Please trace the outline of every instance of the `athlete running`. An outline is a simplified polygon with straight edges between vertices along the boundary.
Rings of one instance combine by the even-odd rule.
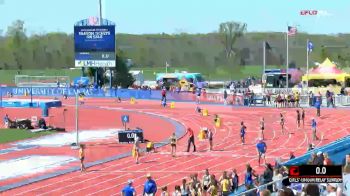
[[[260,121],[260,139],[261,137],[264,141],[265,138],[264,137],[264,132],[265,122],[263,116]]]
[[[296,119],[297,127],[299,130],[300,126],[300,122],[301,118],[300,111],[298,110],[296,110],[296,115],[297,113]]]
[[[284,127],[285,121],[284,117],[282,113],[280,113],[280,119],[281,131],[283,135],[284,133]]]
[[[209,151],[212,151],[213,147],[213,133],[211,129],[208,129],[207,136],[209,143]]]
[[[140,138],[137,136],[136,135],[134,142],[133,151],[134,149],[134,155],[136,160],[136,164],[139,164],[139,155],[140,151],[139,153],[140,149]]]
[[[305,117],[305,112],[303,108],[302,109],[301,118],[303,127],[304,129]]]
[[[245,136],[247,127],[245,126],[243,120],[241,123],[240,138],[241,136],[242,145],[246,144],[245,143]]]
[[[174,132],[170,138],[169,138],[171,146],[171,154],[174,158],[176,154],[176,147],[177,139],[175,134]]]

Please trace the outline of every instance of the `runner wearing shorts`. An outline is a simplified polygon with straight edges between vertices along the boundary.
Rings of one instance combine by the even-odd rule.
[[[171,146],[171,154],[174,158],[176,154],[176,147],[177,139],[175,134],[174,132],[170,138],[169,138]]]
[[[258,162],[260,166],[260,161],[263,157],[264,160],[265,165],[266,163],[265,155],[267,147],[265,142],[261,139],[260,139],[256,146],[258,154]]]
[[[282,113],[280,113],[280,119],[281,131],[283,135],[284,133],[284,126],[285,122],[284,117]]]
[[[139,153],[140,148],[139,150],[140,146],[140,138],[137,136],[135,136],[135,138],[133,148],[135,154],[136,164],[139,164],[139,154],[140,152]]]
[[[264,127],[265,124],[263,116],[260,121],[260,139],[261,137],[264,141],[265,138],[264,137],[264,129],[265,125]]]
[[[242,145],[244,145],[245,141],[245,136],[247,127],[245,126],[243,120],[241,123],[240,138],[241,136]]]
[[[296,110],[297,116],[296,115],[297,126],[298,130],[300,127],[300,122],[301,118],[300,111],[298,110]]]
[[[151,141],[147,141],[146,150],[147,153],[150,153],[151,151],[155,152],[155,150],[154,143]]]
[[[86,169],[84,164],[85,154],[85,148],[84,144],[80,144],[79,155],[80,162],[81,168],[81,172],[85,171]]]
[[[305,112],[303,108],[302,109],[301,118],[303,126],[304,129],[305,117]]]
[[[207,136],[209,143],[209,151],[211,151],[213,147],[213,133],[210,128],[209,130],[208,128]]]

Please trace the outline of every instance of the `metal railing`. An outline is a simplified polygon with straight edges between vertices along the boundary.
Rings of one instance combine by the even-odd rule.
[[[281,184],[283,180],[288,179],[288,177],[285,177],[280,180],[277,180],[267,183],[251,189],[245,191],[240,193],[234,193],[231,195],[237,195],[242,196],[240,195],[245,195],[254,191],[256,192],[259,188],[259,190],[264,190],[268,187],[266,186],[272,185],[280,181],[281,181]]]

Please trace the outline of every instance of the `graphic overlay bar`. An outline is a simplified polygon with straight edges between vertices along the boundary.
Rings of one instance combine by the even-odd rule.
[[[304,165],[300,166],[290,166],[289,171],[289,182],[294,183],[342,183],[343,181],[342,176],[342,167],[340,166],[325,166],[307,165]]]

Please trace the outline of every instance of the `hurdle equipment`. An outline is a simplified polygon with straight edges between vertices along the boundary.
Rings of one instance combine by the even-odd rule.
[[[220,128],[221,126],[221,120],[218,116],[215,120],[215,127]]]
[[[130,100],[130,104],[135,104],[135,102],[136,102],[134,97],[131,97]]]
[[[208,109],[203,109],[202,115],[204,116],[208,116]]]

